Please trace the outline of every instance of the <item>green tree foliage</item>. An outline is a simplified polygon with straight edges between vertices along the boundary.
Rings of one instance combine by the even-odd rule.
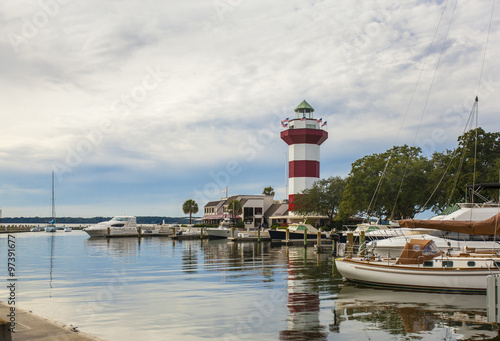
[[[189,214],[189,222],[191,225],[192,221],[192,214],[196,214],[198,211],[199,210],[198,205],[194,200],[190,199],[186,201],[185,201],[182,208],[183,208],[183,212],[186,214]]]
[[[343,200],[341,206],[341,215],[342,219],[357,214],[374,215],[378,217],[386,217],[394,219],[413,218],[423,207],[432,191],[429,182],[431,167],[430,163],[421,153],[421,148],[405,146],[395,146],[383,153],[366,156],[354,162],[348,178]],[[429,202],[428,206],[433,205]]]
[[[294,198],[293,207],[294,205],[293,211],[303,215],[314,214],[328,216],[330,225],[340,206],[341,201],[346,184],[346,180],[338,176],[316,181],[311,188],[305,190]]]
[[[264,188],[262,194],[264,195],[273,196],[275,195],[274,188],[270,186]]]
[[[433,175],[433,179],[437,185],[440,179],[443,179],[436,194],[434,211],[438,212],[443,209],[449,204],[464,201],[466,193],[466,185],[471,185],[475,183],[499,182],[500,158],[500,133],[497,132],[493,133],[486,132],[481,128],[470,130],[458,138],[458,147],[453,151],[448,150],[443,153],[434,153],[431,162],[434,168]],[[492,200],[498,200],[498,191],[495,190],[484,194]],[[477,135],[477,145],[476,142],[476,133]]]
[[[344,219],[357,214],[372,215],[394,219],[413,218],[416,213],[424,210],[431,209],[435,212],[440,212],[448,206],[465,200],[466,186],[475,183],[498,182],[500,163],[500,133],[487,133],[481,127],[469,131],[458,138],[458,147],[454,150],[447,150],[443,152],[435,152],[430,159],[423,157],[420,148],[404,146],[400,147],[395,147],[383,153],[370,155],[357,160],[352,164],[339,214]],[[498,191],[493,190],[489,193],[485,193],[488,199],[498,200]],[[379,181],[384,173],[383,181]]]

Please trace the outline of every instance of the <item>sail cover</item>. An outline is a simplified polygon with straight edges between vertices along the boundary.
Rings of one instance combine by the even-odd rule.
[[[492,235],[500,233],[500,212],[498,214],[488,219],[481,221],[468,221],[446,220],[412,220],[414,219],[402,220],[399,223],[400,227],[415,228],[421,228],[434,229],[444,231],[449,231],[468,234],[471,235]]]

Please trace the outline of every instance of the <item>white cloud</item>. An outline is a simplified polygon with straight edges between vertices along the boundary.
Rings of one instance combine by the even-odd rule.
[[[115,178],[119,180],[121,172],[139,177],[152,177],[159,183],[179,182],[177,174],[193,177],[175,189],[182,198],[196,187],[204,187],[207,172],[223,169],[228,161],[237,161],[254,172],[259,172],[259,164],[278,163],[275,168],[281,173],[281,156],[287,147],[279,138],[279,118],[293,117],[293,108],[305,98],[315,107],[317,116],[329,121],[330,138],[322,147],[322,161],[333,165],[337,157],[343,160],[386,150],[401,136],[398,143],[421,144],[439,150],[453,147],[470,109],[465,102],[474,98],[479,78],[491,7],[490,1],[458,4],[425,112],[423,110],[452,9],[446,10],[402,131],[400,127],[444,5],[437,1],[388,2],[344,1],[252,1],[230,2],[223,12],[211,1],[163,2],[130,0],[117,2],[71,2],[54,0],[41,3],[53,5],[48,9],[31,2],[13,2],[0,4],[0,19],[5,23],[0,30],[0,51],[2,132],[0,136],[0,171],[19,174],[11,179],[13,188],[31,174],[50,173],[54,163],[67,164],[71,153],[81,149],[79,162],[73,162],[69,174],[99,182],[99,177],[84,174],[100,167],[112,167]],[[499,131],[496,111],[499,106],[497,93],[500,86],[499,68],[495,60],[499,47],[499,20],[494,17],[480,92],[480,124],[490,131]],[[239,185],[241,189],[260,193],[260,186],[276,175],[267,173],[258,184]],[[264,129],[277,134],[269,139],[257,136]],[[93,208],[74,203],[87,213]],[[423,111],[420,133],[414,136]],[[344,160],[339,173],[347,168]]]

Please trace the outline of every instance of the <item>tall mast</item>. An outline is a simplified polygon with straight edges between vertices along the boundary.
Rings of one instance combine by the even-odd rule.
[[[52,172],[52,219],[54,222],[55,225],[55,203],[54,186],[54,172]]]

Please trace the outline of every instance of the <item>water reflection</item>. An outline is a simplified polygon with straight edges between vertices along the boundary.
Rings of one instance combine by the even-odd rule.
[[[50,239],[50,265],[49,270],[50,268],[49,275],[49,287],[50,287],[49,292],[49,296],[51,299],[52,295],[52,290],[51,290],[53,287],[53,272],[54,252],[54,248],[55,236],[52,232],[49,241]]]
[[[494,325],[487,322],[486,305],[486,295],[471,295],[428,293],[397,291],[358,287],[350,284],[342,287],[336,301],[335,314],[335,325],[342,328],[343,324],[349,325],[354,322],[361,322],[361,328],[367,330],[383,330],[395,335],[423,336],[430,333],[445,334],[447,340],[489,340],[496,339],[499,334],[497,329]]]
[[[412,339],[427,340],[492,339],[498,336],[497,330],[486,322],[486,296],[414,293],[364,288],[346,284],[335,270],[330,254],[316,254],[313,248],[293,247],[273,247],[268,243],[231,243],[227,241],[175,241],[165,238],[134,238],[90,239],[81,230],[67,234],[20,234],[16,252],[23,256],[19,258],[20,305],[41,315],[78,326],[83,330],[110,340],[203,340],[362,340]],[[0,248],[6,247],[6,236],[0,236]],[[0,262],[6,262],[6,252],[0,254]]]
[[[320,271],[321,262],[320,255],[317,255],[315,264],[311,264],[307,257],[307,249],[295,249],[287,251],[288,259],[288,286],[287,290],[288,302],[287,306],[289,310],[287,329],[280,331],[279,340],[326,340],[328,333],[325,326],[321,325],[319,316],[320,314],[320,299],[318,282]]]

